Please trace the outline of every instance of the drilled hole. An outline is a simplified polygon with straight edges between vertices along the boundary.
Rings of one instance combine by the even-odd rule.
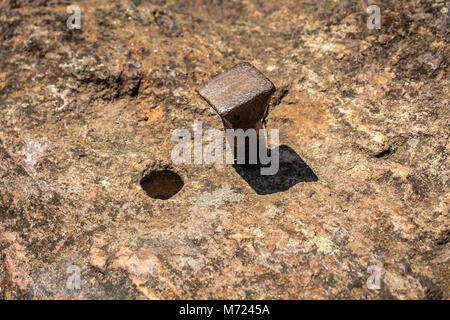
[[[170,198],[176,194],[181,190],[184,185],[184,183],[180,176],[176,173],[169,170],[164,170],[160,171],[153,171],[147,174],[141,179],[140,184],[143,189],[149,197],[156,199],[160,199],[165,200]]]

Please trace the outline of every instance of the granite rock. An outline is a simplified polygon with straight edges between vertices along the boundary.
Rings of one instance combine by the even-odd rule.
[[[366,23],[368,1],[331,0],[305,1],[249,1],[171,0],[85,1],[77,4],[66,1],[1,0],[0,11],[0,297],[4,299],[222,299],[448,299],[449,233],[449,86],[448,67],[449,17],[433,1],[391,0],[380,2],[382,28],[369,30]],[[203,121],[204,128],[222,129],[221,119],[195,92],[196,86],[245,60],[263,72],[276,86],[266,126],[279,129],[284,151],[279,175],[270,181],[227,165],[176,165],[171,162],[172,132],[180,127],[191,130],[194,120]],[[139,183],[147,172],[167,170],[174,172],[182,179],[182,189],[168,200],[150,198]],[[81,9],[81,28],[69,30],[67,7],[73,3]],[[68,266],[78,266],[80,290],[67,287]]]

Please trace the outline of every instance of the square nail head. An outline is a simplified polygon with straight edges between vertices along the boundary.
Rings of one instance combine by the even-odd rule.
[[[264,113],[265,108],[264,101],[268,100],[275,90],[273,83],[251,64],[245,62],[237,65],[225,72],[215,77],[199,87],[197,91],[216,111],[221,117],[225,117],[231,113],[236,113],[237,109],[251,109],[249,110],[240,110],[239,112],[246,112],[259,114]]]

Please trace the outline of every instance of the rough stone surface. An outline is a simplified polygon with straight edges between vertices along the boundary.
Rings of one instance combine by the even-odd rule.
[[[4,299],[89,299],[264,298],[273,299],[344,298],[367,299],[448,299],[449,275],[449,91],[449,16],[430,0],[380,1],[382,28],[370,30],[366,26],[368,1],[333,0],[301,1],[252,0],[244,1],[188,0],[85,1],[81,3],[81,30],[69,30],[66,25],[68,1],[1,0],[0,13],[0,297]],[[242,61],[248,61],[270,78],[278,89],[271,101],[267,127],[280,129],[280,142],[285,151],[279,176],[267,181],[251,172],[241,172],[228,165],[173,165],[170,160],[171,134],[177,128],[192,129],[194,118],[203,121],[204,128],[223,129],[219,116],[195,93],[195,87]],[[139,184],[142,173],[152,169],[176,171],[185,182],[181,191],[167,201],[149,198]],[[69,290],[66,286],[69,265],[80,267],[81,290]],[[366,286],[375,269],[380,268],[381,289]]]

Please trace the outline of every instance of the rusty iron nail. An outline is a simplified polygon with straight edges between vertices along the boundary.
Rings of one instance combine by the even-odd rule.
[[[263,122],[267,114],[268,103],[272,95],[275,91],[275,87],[272,82],[257,69],[249,63],[244,62],[237,65],[225,72],[215,77],[199,87],[197,91],[220,116],[226,129],[255,129],[258,133],[258,130],[263,128]]]

